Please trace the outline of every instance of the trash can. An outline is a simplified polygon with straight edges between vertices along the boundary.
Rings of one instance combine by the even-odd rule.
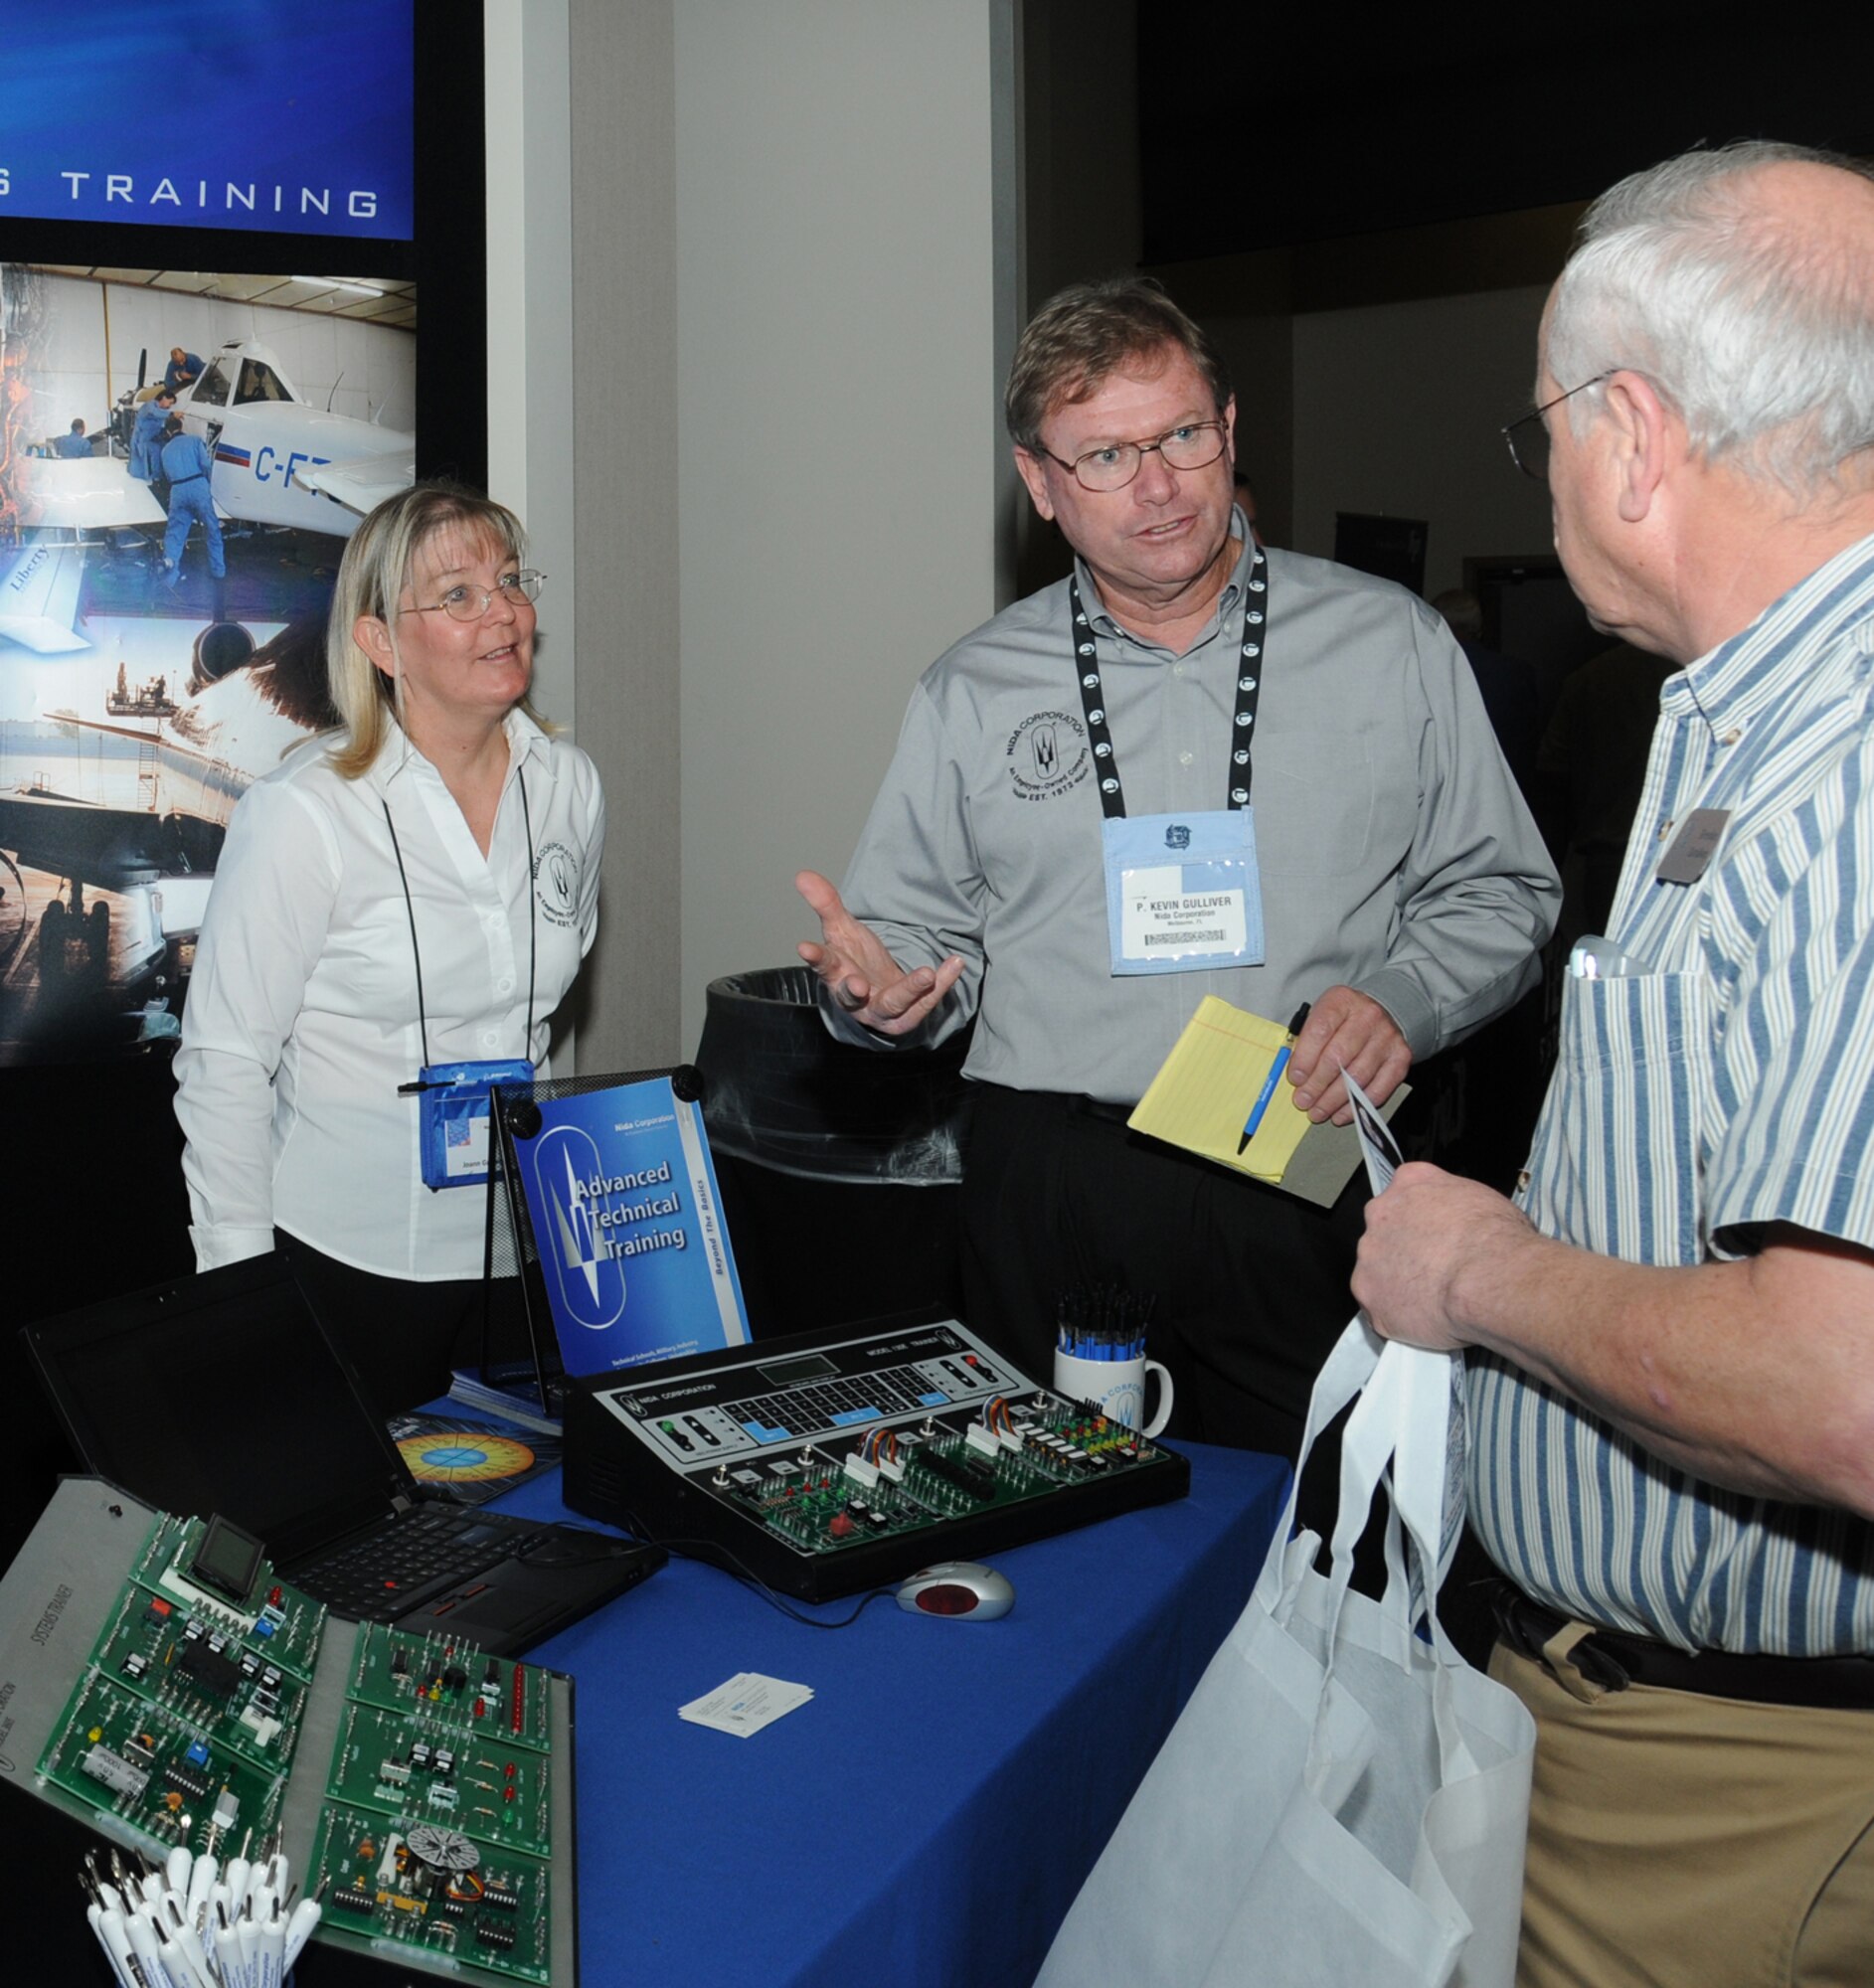
[[[957,1313],[958,1207],[966,1086],[960,1075],[968,1031],[934,1049],[865,1050],[833,1039],[820,1019],[812,970],[797,965],[726,976],[711,982],[696,1063],[705,1079],[705,1116],[753,1328],[759,1337],[904,1313]]]

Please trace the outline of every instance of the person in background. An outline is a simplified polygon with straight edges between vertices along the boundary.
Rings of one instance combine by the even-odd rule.
[[[162,476],[169,488],[168,517],[163,552],[166,582],[172,589],[180,583],[183,556],[193,523],[200,522],[203,528],[211,576],[220,580],[226,575],[221,523],[215,509],[211,489],[212,458],[202,437],[183,431],[179,417],[172,414],[164,423],[159,461]]]
[[[1449,588],[1437,595],[1431,604],[1447,623],[1470,664],[1496,740],[1525,796],[1531,795],[1540,734],[1538,685],[1530,666],[1484,645],[1482,604],[1468,588]]]
[[[153,398],[138,409],[131,430],[128,473],[131,478],[146,483],[155,483],[161,480],[161,453],[165,427],[175,409],[176,396],[173,390],[161,387]]]
[[[1565,881],[1564,937],[1604,931],[1610,919],[1619,874],[1643,784],[1663,682],[1677,669],[1671,660],[1621,642],[1591,657],[1566,678],[1538,749],[1532,803]]]
[[[92,452],[90,443],[86,436],[85,421],[81,418],[74,418],[67,433],[59,438],[55,444],[55,454],[62,458],[72,458],[88,457]]]
[[[1259,526],[1255,494],[1247,474],[1240,468],[1233,468],[1233,498],[1255,544],[1261,546],[1266,544]]]
[[[1756,143],[1677,157],[1619,183],[1591,208],[1542,321],[1534,411],[1506,431],[1520,466],[1547,477],[1558,555],[1597,628],[1671,661],[1632,838],[1605,933],[1591,935],[1565,988],[1560,1056],[1516,1204],[1427,1165],[1408,1165],[1370,1206],[1353,1290],[1385,1335],[1468,1355],[1470,1520],[1506,1580],[1493,1671],[1528,1703],[1538,1727],[1519,1979],[1529,1988],[1771,1988],[1874,1981],[1874,178],[1862,165],[1789,146]]]
[[[1078,557],[1074,576],[1016,604],[938,659],[915,689],[898,749],[841,890],[810,870],[796,881],[821,929],[799,952],[820,974],[822,1011],[837,1034],[880,1049],[977,1024],[964,1071],[974,1084],[961,1205],[965,1316],[1031,1374],[1049,1377],[1063,1295],[1110,1285],[1155,1303],[1152,1349],[1176,1382],[1175,1433],[1293,1454],[1318,1362],[1346,1322],[1360,1191],[1327,1210],[1129,1132],[1124,1121],[1205,994],[1283,1023],[1309,1003],[1287,1070],[1293,1101],[1315,1121],[1351,1119],[1342,1066],[1383,1103],[1417,1060],[1478,1028],[1531,984],[1559,896],[1552,868],[1494,743],[1463,656],[1429,608],[1395,585],[1256,542],[1231,496],[1235,401],[1209,340],[1155,283],[1130,279],[1071,287],[1044,306],[1019,341],[1005,401],[1017,467],[1041,517],[1057,521]],[[1253,852],[1261,883],[1198,898],[1196,943],[1165,973],[1144,929],[1108,915],[1108,884],[1124,837],[1138,837],[1181,908],[1186,848]]]
[[[199,377],[204,369],[204,361],[198,356],[187,352],[180,346],[172,348],[162,384],[173,394]]]
[[[199,1269],[280,1248],[386,1413],[439,1395],[480,1320],[485,1191],[426,1187],[420,1162],[420,1097],[404,1093],[429,1062],[529,1059],[546,1077],[549,1026],[595,937],[605,808],[590,758],[546,731],[529,701],[540,574],[527,567],[521,525],[504,506],[452,485],[421,484],[375,508],[345,545],[326,638],[329,691],[343,724],[298,748],[241,798],[218,866],[184,1017],[177,1099]]]

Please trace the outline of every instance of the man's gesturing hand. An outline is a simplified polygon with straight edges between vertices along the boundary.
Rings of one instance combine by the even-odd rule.
[[[916,1029],[954,985],[964,968],[962,957],[953,955],[935,968],[921,966],[906,973],[871,929],[848,912],[835,887],[822,875],[808,870],[796,874],[796,887],[821,923],[821,942],[802,941],[797,948],[800,957],[819,974],[839,1008],[864,1026],[887,1035],[904,1035]]]

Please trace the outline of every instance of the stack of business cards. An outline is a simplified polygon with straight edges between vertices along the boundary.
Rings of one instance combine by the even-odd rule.
[[[681,1719],[747,1738],[814,1697],[811,1688],[745,1671],[736,1675],[714,1691],[678,1709]]]

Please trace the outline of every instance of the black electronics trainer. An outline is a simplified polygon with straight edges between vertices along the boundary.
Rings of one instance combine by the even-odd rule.
[[[1040,1386],[953,1322],[857,1326],[768,1340],[569,1383],[565,1410],[565,1499],[574,1509],[742,1569],[788,1595],[821,1601],[894,1580],[937,1561],[965,1560],[1187,1493],[1190,1463],[1181,1455]]]

